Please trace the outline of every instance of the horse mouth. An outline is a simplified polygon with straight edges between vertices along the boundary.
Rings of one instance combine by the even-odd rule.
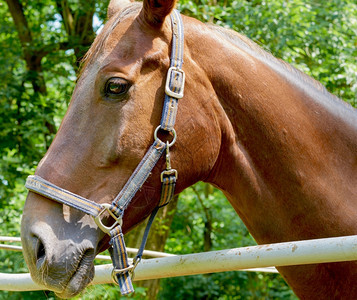
[[[94,253],[93,249],[87,249],[82,255],[79,259],[76,267],[73,271],[69,277],[68,281],[62,286],[64,286],[63,290],[59,292],[55,292],[57,296],[64,299],[73,297],[82,291],[90,282],[94,277]]]

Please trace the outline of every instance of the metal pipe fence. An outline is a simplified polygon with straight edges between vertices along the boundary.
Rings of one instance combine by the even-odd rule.
[[[210,273],[241,270],[270,271],[277,272],[270,266],[285,266],[348,261],[352,261],[357,260],[357,235],[350,236],[310,240],[281,243],[254,246],[201,253],[181,255],[165,254],[161,254],[167,256],[143,260],[136,268],[134,280],[143,280]],[[0,290],[5,290],[18,291],[43,289],[43,287],[37,285],[32,282],[29,274],[6,274],[0,273]],[[112,283],[111,277],[112,265],[100,265],[95,267],[96,274],[92,284]]]

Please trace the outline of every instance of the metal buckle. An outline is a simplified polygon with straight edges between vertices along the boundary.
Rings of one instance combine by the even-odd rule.
[[[185,81],[185,72],[181,69],[177,67],[170,67],[167,73],[167,75],[165,87],[165,93],[169,96],[173,98],[179,99],[183,98],[184,89]],[[182,78],[181,87],[179,88],[180,92],[175,92],[170,89],[171,76],[173,71],[177,72],[182,74]]]
[[[113,269],[111,273],[112,280],[117,284],[118,284],[118,281],[116,275],[128,272],[132,279],[133,281],[134,277],[134,271],[138,264],[141,260],[141,258],[136,258],[131,265],[127,267],[122,269],[118,269],[114,268]]]
[[[134,268],[134,265],[133,264],[131,265],[126,268],[120,269],[115,269],[114,267],[111,273],[111,276],[113,280],[117,285],[118,283],[118,281],[116,275],[119,274],[128,272],[131,273]]]
[[[117,226],[117,225],[122,226],[122,218],[120,217],[118,218],[110,209],[111,205],[107,203],[103,203],[105,204],[101,204],[103,208],[99,214],[97,215],[99,216],[94,217],[94,220],[98,227],[104,232],[108,234],[109,234],[111,230]],[[102,223],[101,216],[105,211],[109,211],[107,212],[115,219],[115,223],[109,227],[110,226],[107,226]]]
[[[164,175],[168,175],[169,176],[174,174],[177,180],[178,176],[178,173],[176,169],[168,169],[170,170],[165,170],[161,173],[160,178],[161,178],[161,182],[163,182],[164,176]]]

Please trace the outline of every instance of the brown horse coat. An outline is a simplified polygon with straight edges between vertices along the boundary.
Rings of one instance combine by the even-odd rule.
[[[184,17],[185,37],[184,70],[186,74],[185,96],[180,101],[176,124],[177,142],[172,150],[172,163],[179,173],[178,192],[200,180],[211,183],[223,191],[258,243],[268,243],[357,234],[357,115],[355,110],[327,92],[319,83],[266,53],[246,38],[234,32],[206,25],[192,18]],[[159,123],[164,93],[164,83],[168,67],[172,31],[167,16],[175,5],[175,1],[144,1],[143,6],[125,1],[119,4],[112,1],[109,11],[111,17],[89,51],[84,68],[73,94],[70,106],[54,141],[35,173],[68,190],[101,203],[110,202],[124,184],[152,142],[154,130]],[[22,236],[25,258],[34,280],[64,297],[75,295],[86,286],[93,276],[93,261],[95,254],[106,248],[108,239],[99,231],[91,218],[33,193],[28,194],[22,222]],[[298,296],[304,299],[357,299],[357,262],[347,262],[278,268],[281,273]],[[154,168],[151,176],[124,215],[124,231],[128,231],[154,209],[160,188],[159,174],[164,168],[164,159]],[[121,96],[108,94],[107,84],[114,80],[127,89]]]

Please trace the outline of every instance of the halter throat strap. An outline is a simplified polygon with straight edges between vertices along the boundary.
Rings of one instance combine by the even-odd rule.
[[[110,250],[114,268],[112,275],[115,282],[119,284],[121,292],[124,295],[134,292],[131,280],[131,276],[137,264],[140,262],[151,225],[159,208],[169,203],[174,194],[177,177],[177,171],[171,168],[170,155],[170,149],[176,141],[176,134],[174,127],[177,112],[178,100],[182,98],[184,90],[185,74],[182,69],[183,59],[184,40],[183,25],[180,13],[175,9],[171,15],[172,33],[173,31],[170,67],[167,74],[167,78],[165,86],[165,96],[161,121],[154,134],[154,142],[149,149],[123,188],[115,198],[111,204],[100,204],[59,187],[37,175],[29,176],[25,185],[28,190],[60,203],[70,206],[92,216],[99,228],[111,237],[110,243],[112,246]],[[122,226],[122,218],[125,210],[137,192],[145,182],[156,164],[166,150],[166,169],[160,174],[162,184],[161,193],[159,204],[152,213],[147,224],[140,248],[132,264],[129,263],[121,226]],[[173,141],[164,143],[156,136],[159,130],[167,131],[173,135]],[[102,223],[102,217],[107,211],[115,220],[113,225],[107,226]]]

